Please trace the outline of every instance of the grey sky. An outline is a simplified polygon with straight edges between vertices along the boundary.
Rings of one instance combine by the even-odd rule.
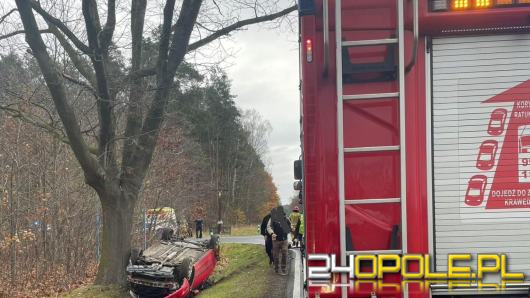
[[[227,70],[231,80],[233,93],[237,95],[236,101],[239,107],[243,109],[253,108],[272,124],[273,130],[269,139],[269,150],[270,170],[283,203],[288,203],[288,199],[294,194],[293,187],[293,161],[300,155],[299,138],[299,97],[298,84],[299,80],[298,65],[298,52],[297,37],[295,32],[284,32],[280,33],[276,30],[268,30],[252,25],[248,30],[236,33],[232,40],[234,49],[238,51],[230,61],[233,65]]]

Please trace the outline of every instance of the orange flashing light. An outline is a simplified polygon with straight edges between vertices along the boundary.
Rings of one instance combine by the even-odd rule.
[[[492,6],[492,1],[490,0],[476,0],[475,5],[476,8],[487,8]]]
[[[452,0],[452,8],[456,10],[465,9],[469,8],[469,0]],[[478,1],[480,0],[476,0]]]
[[[512,0],[496,0],[495,3],[497,5],[513,5],[514,3],[514,1]]]

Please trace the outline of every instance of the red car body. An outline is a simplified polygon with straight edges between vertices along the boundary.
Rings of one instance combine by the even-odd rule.
[[[498,148],[498,142],[494,140],[488,140],[483,142],[480,146],[478,155],[476,163],[476,167],[481,170],[490,170],[494,166],[495,162],[496,153]]]
[[[465,203],[470,206],[479,206],[484,200],[484,196],[487,183],[487,177],[483,175],[476,175],[471,177],[468,183],[468,187],[465,196]]]
[[[502,108],[498,108],[500,109],[495,109],[491,114],[488,126],[488,133],[491,135],[499,135],[503,133],[504,131],[505,124],[507,115],[507,110]]]
[[[170,295],[166,296],[166,298],[185,298],[189,296],[192,291],[198,289],[209,277],[213,272],[215,268],[217,261],[214,250],[209,250],[204,256],[193,265],[193,269],[194,273],[191,286],[186,278],[183,283],[179,289]]]
[[[181,286],[178,290],[167,296],[165,297],[168,298],[183,298],[188,297],[191,292],[191,288],[188,280],[186,279],[185,278]]]

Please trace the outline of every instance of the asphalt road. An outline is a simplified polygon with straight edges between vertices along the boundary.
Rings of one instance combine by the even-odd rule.
[[[233,243],[252,244],[257,244],[264,245],[264,240],[263,236],[259,235],[255,235],[257,236],[221,236],[221,243]]]

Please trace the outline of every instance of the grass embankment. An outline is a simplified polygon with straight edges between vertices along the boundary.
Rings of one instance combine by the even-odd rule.
[[[223,244],[221,248],[221,253],[222,259],[218,264],[216,270],[212,276],[213,286],[203,291],[199,296],[201,298],[215,298],[246,297],[251,298],[266,297],[268,288],[268,271],[270,271],[267,258],[264,252],[264,246],[247,244]]]
[[[66,294],[59,296],[62,298],[124,298],[129,297],[125,290],[117,286],[106,286],[88,285],[76,289]]]
[[[241,226],[236,226],[232,227],[231,233],[230,236],[252,236],[259,235],[258,229],[257,225],[243,225]]]

